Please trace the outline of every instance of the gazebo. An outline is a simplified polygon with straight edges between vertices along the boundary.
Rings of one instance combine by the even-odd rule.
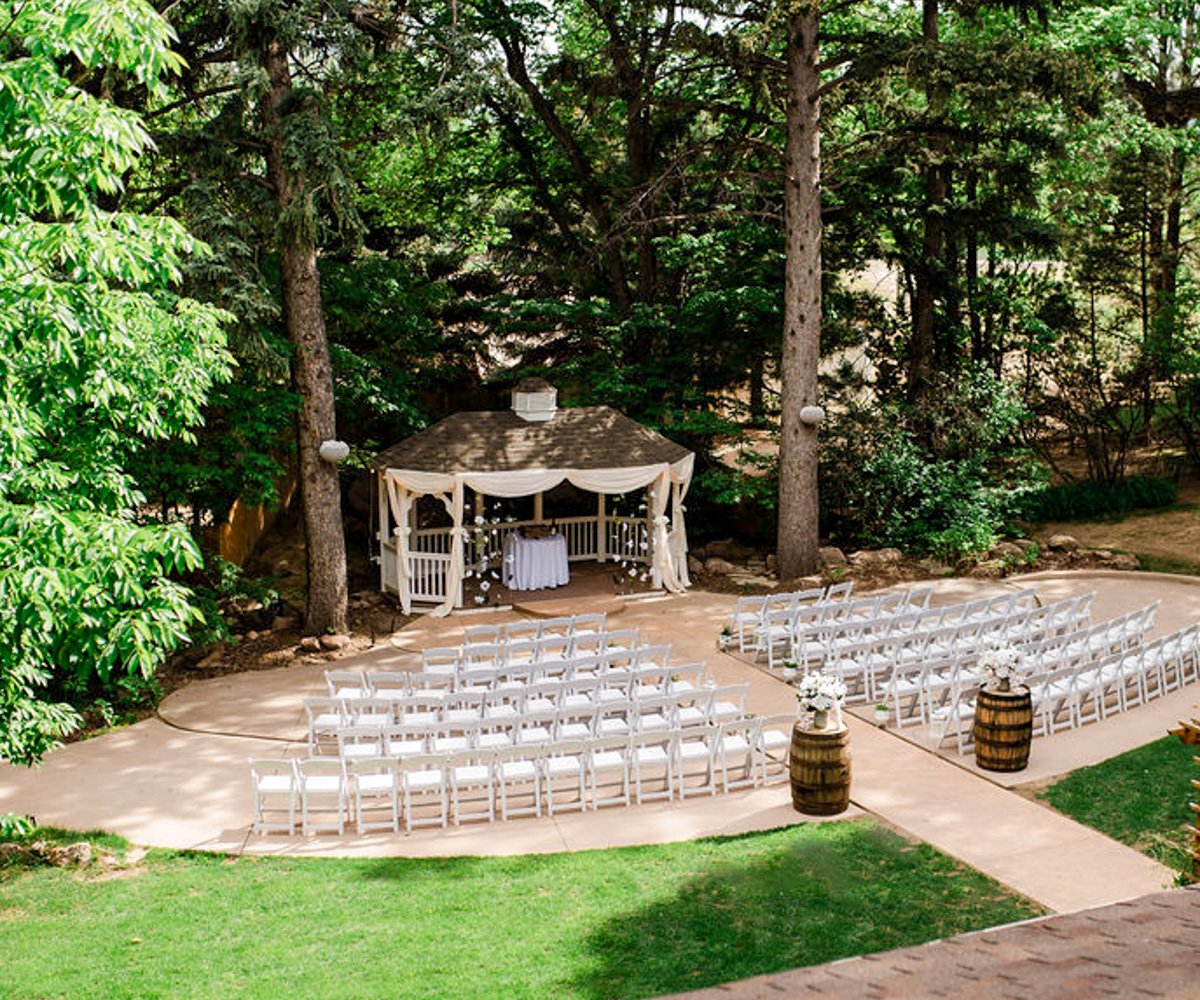
[[[526,379],[515,388],[510,411],[459,412],[378,454],[374,462],[378,493],[381,590],[397,594],[406,613],[415,604],[435,604],[434,615],[444,615],[462,605],[466,567],[481,555],[499,562],[499,548],[509,533],[544,524],[565,537],[569,561],[620,559],[645,564],[652,586],[679,593],[689,585],[683,501],[692,477],[694,453],[605,405],[558,409],[556,389],[541,379]],[[597,496],[595,514],[545,520],[542,495],[564,481]],[[533,497],[533,519],[488,523],[483,541],[475,526],[483,523],[484,498]],[[645,515],[619,517],[607,511],[606,497],[646,489]],[[416,500],[424,495],[439,499],[450,519],[449,526],[421,528],[416,521]],[[473,509],[468,510],[468,490],[473,492]]]

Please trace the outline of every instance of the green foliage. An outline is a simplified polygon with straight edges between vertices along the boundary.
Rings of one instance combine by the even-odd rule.
[[[151,673],[196,619],[185,589],[170,579],[199,565],[197,547],[183,530],[139,527],[133,517],[143,497],[126,468],[143,441],[187,437],[211,385],[229,373],[219,312],[173,293],[185,259],[205,251],[173,219],[104,209],[151,143],[138,117],[90,94],[76,83],[92,72],[121,71],[152,93],[181,61],[168,50],[169,28],[150,6],[137,0],[66,0],[62,3],[13,5],[0,44],[0,359],[4,391],[0,406],[0,655],[0,758],[31,764],[78,722],[71,707],[47,699],[52,679]]]
[[[1190,780],[1195,774],[1194,749],[1183,745],[1176,737],[1168,736],[1111,758],[1099,764],[1078,769],[1048,788],[1042,795],[1051,805],[1075,819],[1141,851],[1182,872],[1190,871],[1190,860],[1186,854],[1187,826],[1191,818],[1187,803],[1191,792]]]
[[[1121,513],[1136,509],[1164,507],[1176,502],[1178,484],[1174,478],[1157,478],[1142,476],[1130,476],[1111,486],[1090,481],[1062,484],[1031,493],[1024,497],[1020,507],[1020,515],[1023,519],[1041,521],[1082,519]]]
[[[509,857],[318,859],[153,852],[143,860],[139,877],[89,880],[51,869],[25,869],[5,875],[0,913],[0,945],[5,955],[5,993],[14,1000],[50,994],[79,998],[184,994],[193,998],[282,995],[447,998],[643,998],[919,942],[1034,916],[1038,908],[946,856],[867,821],[798,826],[750,835],[626,849]],[[262,933],[265,911],[287,934]]]
[[[26,837],[36,829],[36,825],[30,817],[12,813],[2,813],[0,817],[0,841],[10,841]]]
[[[1036,485],[1040,472],[1023,450],[1012,445],[1012,434],[1028,416],[1011,389],[986,370],[977,370],[964,384],[944,386],[936,413],[922,412],[920,424],[927,436],[923,442],[907,424],[908,415],[900,406],[881,411],[852,410],[833,421],[823,462],[823,499],[840,531],[874,545],[888,545],[953,560],[989,549],[1019,508],[1022,497]]]

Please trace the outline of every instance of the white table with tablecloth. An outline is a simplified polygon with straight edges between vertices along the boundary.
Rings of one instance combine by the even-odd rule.
[[[535,590],[565,585],[569,582],[568,555],[565,536],[554,534],[540,538],[525,537],[514,533],[505,540],[503,551],[504,558],[503,577],[505,586],[512,590]]]

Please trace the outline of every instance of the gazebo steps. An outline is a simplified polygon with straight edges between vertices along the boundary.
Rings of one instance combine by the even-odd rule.
[[[513,600],[512,607],[516,612],[535,618],[548,618],[565,617],[586,611],[590,613],[601,612],[611,617],[617,615],[626,608],[625,601],[618,595],[581,595],[573,597],[554,597]]]

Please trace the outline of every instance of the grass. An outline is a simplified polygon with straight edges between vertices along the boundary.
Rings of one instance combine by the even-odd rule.
[[[1138,553],[1139,564],[1143,571],[1196,576],[1200,575],[1200,563],[1181,559]]]
[[[1190,860],[1185,852],[1188,837],[1184,828],[1192,816],[1187,804],[1192,792],[1189,779],[1200,776],[1194,763],[1195,749],[1184,746],[1176,737],[1168,736],[1095,765],[1076,770],[1041,793],[1041,797],[1069,816],[1143,852],[1180,872],[1190,871]]]
[[[152,852],[135,873],[105,878],[47,868],[0,868],[0,954],[4,954],[4,997],[47,997],[390,997],[395,998],[646,997],[923,941],[1029,917],[1039,912],[1034,905],[951,859],[864,820],[798,827],[738,837],[572,854],[494,858],[332,860],[211,856],[193,853]]]

